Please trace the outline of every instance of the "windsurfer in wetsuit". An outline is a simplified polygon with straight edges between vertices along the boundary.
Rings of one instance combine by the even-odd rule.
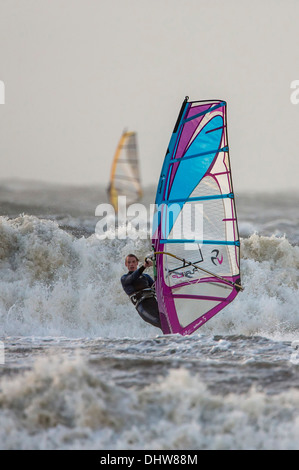
[[[125,264],[128,269],[128,273],[122,276],[121,279],[122,287],[133,303],[137,311],[143,320],[161,329],[161,326],[158,305],[153,288],[154,281],[148,274],[144,274],[143,271],[148,267],[152,265],[151,261],[146,260],[142,266],[138,268],[138,258],[133,254],[129,254],[125,260]]]

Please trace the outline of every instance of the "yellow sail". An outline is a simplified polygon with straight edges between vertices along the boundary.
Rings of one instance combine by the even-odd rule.
[[[122,135],[116,150],[112,164],[108,192],[109,201],[113,206],[117,214],[118,210],[118,196],[126,196],[127,206],[136,202],[142,197],[142,190],[140,180],[136,133],[125,131]]]

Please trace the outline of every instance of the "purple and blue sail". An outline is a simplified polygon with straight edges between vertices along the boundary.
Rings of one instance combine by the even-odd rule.
[[[227,131],[227,109],[226,102],[220,100],[191,102],[186,98],[183,103],[165,156],[157,189],[152,242],[155,255],[156,294],[159,308],[163,333],[179,333],[183,335],[190,335],[224,308],[236,297],[241,288],[240,275],[240,244],[230,164]]]

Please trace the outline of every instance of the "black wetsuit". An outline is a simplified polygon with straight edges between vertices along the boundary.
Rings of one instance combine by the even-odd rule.
[[[143,289],[149,289],[153,286],[154,282],[152,278],[147,274],[143,274],[145,267],[143,266],[134,271],[131,271],[121,277],[122,286],[127,295],[130,297],[136,308],[136,309],[143,320],[159,328],[161,328],[160,318],[159,314],[158,305],[157,301],[154,295],[145,298],[140,301],[146,291]]]

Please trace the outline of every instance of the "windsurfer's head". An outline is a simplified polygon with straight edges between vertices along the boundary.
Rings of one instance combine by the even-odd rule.
[[[125,264],[129,271],[135,271],[137,268],[139,259],[138,261],[138,259],[135,254],[130,254],[126,256],[125,260]]]

